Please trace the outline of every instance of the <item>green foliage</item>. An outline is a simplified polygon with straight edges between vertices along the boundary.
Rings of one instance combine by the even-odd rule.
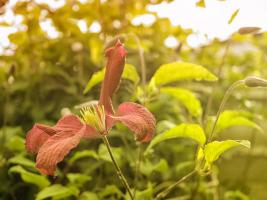
[[[109,40],[119,35],[127,50],[127,64],[124,71],[120,88],[114,96],[114,107],[124,101],[133,100],[141,102],[154,114],[157,121],[157,130],[154,137],[150,143],[140,145],[140,168],[138,172],[139,144],[133,141],[132,135],[124,128],[117,126],[109,136],[115,156],[132,190],[136,189],[135,200],[149,200],[196,167],[199,173],[188,179],[171,191],[166,198],[209,200],[218,199],[242,199],[247,200],[250,196],[258,200],[266,200],[266,177],[263,173],[265,169],[266,143],[265,135],[254,134],[255,130],[266,133],[266,89],[258,88],[237,88],[227,102],[226,110],[220,116],[215,132],[221,141],[213,141],[207,143],[211,125],[226,90],[235,81],[256,75],[267,78],[266,58],[267,34],[259,32],[258,28],[244,28],[224,41],[214,39],[204,46],[193,48],[188,44],[188,36],[194,31],[184,29],[178,26],[172,26],[169,20],[147,10],[151,4],[158,5],[163,0],[111,1],[67,1],[61,8],[51,8],[48,4],[35,1],[18,1],[14,6],[14,12],[17,18],[22,17],[21,28],[8,36],[11,43],[6,54],[0,55],[0,119],[0,199],[77,199],[81,200],[122,199],[130,199],[116,175],[107,150],[100,140],[85,140],[62,161],[57,168],[58,176],[53,179],[40,174],[34,168],[35,156],[30,156],[25,150],[25,135],[34,123],[54,124],[66,110],[76,113],[78,106],[99,98],[99,88],[104,76],[104,49],[108,46]],[[251,140],[252,149],[249,153],[240,147],[240,151],[232,151],[232,157],[215,162],[227,150],[240,146],[249,146],[247,141],[236,141],[241,138]],[[149,25],[135,25],[131,22],[134,18],[144,14],[155,16],[155,21]],[[54,29],[59,32],[59,37],[52,38],[42,29],[40,22],[50,21]],[[146,85],[141,84],[140,53],[144,53],[146,68]],[[179,44],[173,48],[165,47],[165,40],[170,36],[176,38]],[[89,27],[98,22],[101,28],[98,32],[91,32]],[[79,27],[79,20],[85,20],[87,31],[81,31]],[[252,87],[260,83],[247,78],[246,85]],[[1,27],[14,27],[14,23],[0,22]],[[205,0],[198,0],[196,6],[205,7]],[[238,14],[236,9],[228,23],[233,22]],[[135,36],[140,40],[140,47],[137,42]],[[220,131],[227,133],[219,135]]]
[[[9,173],[16,173],[20,174],[21,177],[24,182],[33,184],[39,187],[40,188],[44,188],[51,184],[50,183],[45,177],[28,171],[26,170],[22,167],[18,165],[16,166],[14,166],[9,169]]]
[[[230,127],[237,126],[245,126],[249,127],[254,128],[260,132],[262,133],[263,131],[261,127],[251,120],[249,118],[251,117],[250,113],[246,112],[236,111],[230,110],[229,110],[222,112],[218,120],[217,125],[215,131],[216,132],[218,133],[221,132]]]
[[[206,141],[206,137],[202,128],[197,124],[181,124],[162,133],[158,135],[152,140],[147,148],[147,152],[153,147],[157,144],[162,142],[163,141],[176,138],[188,138],[192,139],[201,145],[204,145]]]
[[[218,159],[221,154],[230,149],[234,147],[241,146],[243,146],[247,148],[250,148],[250,142],[246,140],[237,141],[231,140],[227,140],[225,141],[214,141],[210,143],[207,144],[204,149],[204,153],[206,161],[210,164],[211,164]]]
[[[163,93],[165,93],[170,95],[177,99],[182,105],[184,105],[190,114],[195,117],[198,117],[202,115],[202,109],[200,101],[199,101],[193,93],[189,90],[183,89],[184,88],[170,87],[162,87],[160,91]]]
[[[73,196],[77,197],[79,192],[79,190],[77,188],[73,187],[66,187],[58,184],[54,184],[54,185],[47,187],[42,190],[37,194],[36,199],[36,200],[40,200],[49,198],[58,199],[63,199],[68,197]]]
[[[212,81],[216,81],[217,77],[210,72],[205,68],[199,65],[183,62],[172,62],[174,63],[165,64],[159,67],[157,71],[155,73],[152,79],[152,80],[156,82],[154,83],[159,86],[178,81],[183,80],[199,80]]]

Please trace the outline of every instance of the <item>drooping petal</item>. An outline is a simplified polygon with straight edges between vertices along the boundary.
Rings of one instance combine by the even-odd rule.
[[[118,87],[120,82],[125,63],[126,51],[123,46],[121,42],[118,40],[115,46],[107,49],[105,53],[106,58],[107,56],[107,61],[105,75],[104,80],[102,84],[100,97],[99,104],[104,106],[107,113],[112,114],[114,113],[111,100],[112,100],[112,96]]]
[[[35,125],[34,125],[32,129],[27,133],[26,139],[26,143],[25,143],[27,151],[33,154],[36,154],[39,150],[39,149],[47,140],[51,135],[52,131],[47,132],[42,129],[43,127],[43,125],[37,124]],[[45,128],[48,130],[48,129],[46,126]]]
[[[40,124],[35,124],[31,130],[27,133],[26,140],[26,147],[27,151],[34,154],[38,153],[39,150],[44,143],[52,136],[60,132],[69,131],[74,133],[79,131],[83,126],[83,125],[78,117],[74,115],[67,115],[60,119],[55,126],[52,127]],[[86,126],[86,128],[84,136],[86,138],[94,138],[99,137],[99,134],[92,128],[88,126]]]
[[[36,166],[39,171],[44,174],[50,175],[54,175],[56,168],[57,163],[63,160],[66,155],[70,152],[70,150],[77,146],[80,142],[80,140],[84,137],[86,129],[86,125],[82,125],[84,126],[77,132],[69,131],[63,131],[56,134],[52,136],[43,144],[38,153],[37,157]]]
[[[128,102],[124,102],[126,103],[123,103],[119,106],[117,111],[116,116],[112,117],[116,120],[121,122],[126,126],[132,131],[135,133],[136,140],[143,142],[147,142],[151,140],[154,134],[155,130],[155,119],[152,113],[151,113],[143,106],[139,104]]]

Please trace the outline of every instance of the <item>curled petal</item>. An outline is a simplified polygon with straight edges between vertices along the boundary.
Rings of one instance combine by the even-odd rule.
[[[39,150],[39,149],[47,140],[52,134],[53,136],[54,130],[49,127],[49,128],[40,124],[35,124],[32,129],[27,133],[26,140],[26,147],[27,151],[33,154],[36,154]],[[50,131],[45,131],[45,130],[49,130]]]
[[[52,136],[60,132],[64,132],[68,131],[73,133],[77,132],[84,126],[80,121],[80,120],[77,116],[73,115],[68,115],[60,119],[56,125],[52,127],[40,124],[35,124],[31,130],[27,133],[26,140],[26,147],[27,151],[34,154],[38,153],[39,150],[44,143]],[[94,138],[99,137],[99,134],[92,128],[88,126],[86,126],[84,137],[87,138]]]
[[[120,82],[125,63],[126,51],[123,46],[121,42],[118,40],[115,46],[107,49],[105,53],[107,60],[105,75],[104,80],[102,84],[100,98],[99,103],[100,105],[104,105],[105,109],[108,113],[113,114],[114,112],[113,113],[112,101],[111,103],[112,96],[118,87]]]
[[[137,140],[143,142],[147,142],[151,140],[154,134],[155,130],[155,119],[152,113],[149,112],[146,108],[141,105],[134,103],[128,102],[124,102],[126,103],[123,103],[119,106],[117,111],[116,116],[112,117],[116,120],[121,122],[131,130],[135,133],[136,139]]]
[[[56,134],[52,136],[43,144],[38,153],[37,157],[36,166],[39,171],[44,174],[50,175],[54,175],[57,163],[63,160],[65,156],[69,153],[69,151],[75,147],[79,144],[81,139],[84,137],[86,129],[86,125],[82,125],[84,126],[77,132],[67,131],[63,131]]]

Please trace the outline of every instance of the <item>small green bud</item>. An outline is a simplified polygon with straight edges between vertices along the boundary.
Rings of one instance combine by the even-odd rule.
[[[246,77],[244,80],[244,84],[249,87],[267,87],[267,80],[257,77],[253,76],[248,76],[250,77]]]

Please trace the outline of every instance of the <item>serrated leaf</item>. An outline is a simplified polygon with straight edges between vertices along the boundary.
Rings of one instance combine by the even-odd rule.
[[[239,9],[235,10],[228,21],[228,24],[231,24],[238,14],[239,13]]]
[[[70,159],[69,161],[70,163],[71,164],[78,160],[83,158],[90,157],[97,159],[98,159],[98,156],[96,152],[92,150],[82,150],[84,151],[79,151],[75,153],[74,154]]]
[[[184,89],[175,87],[162,87],[160,91],[164,93],[168,94],[176,98],[181,104],[185,106],[188,111],[192,116],[197,117],[202,115],[202,110],[201,103],[191,91]]]
[[[210,164],[217,160],[220,156],[223,153],[228,150],[238,146],[243,146],[249,148],[250,148],[250,142],[246,140],[237,141],[235,140],[227,140],[223,141],[214,141],[210,143],[207,144],[204,149],[204,154],[207,162]]]
[[[40,200],[48,198],[59,199],[63,199],[70,196],[75,196],[77,197],[79,193],[79,190],[77,188],[73,187],[66,187],[59,184],[56,184],[49,187],[44,188],[44,189],[37,194],[36,200]]]
[[[155,84],[158,86],[182,80],[199,80],[212,81],[216,81],[217,77],[202,66],[195,64],[184,62],[172,62],[174,63],[165,64],[159,67],[159,68],[155,73],[151,81],[155,81]]]
[[[126,79],[131,81],[135,83],[136,85],[139,82],[140,78],[137,72],[135,67],[133,65],[129,64],[125,64],[124,70],[122,76],[123,79]],[[91,78],[87,84],[83,92],[84,94],[88,92],[96,85],[102,82],[104,78],[105,70],[106,69],[102,69],[102,70],[97,72],[93,74]]]
[[[218,120],[217,125],[215,129],[216,134],[217,133],[221,132],[226,129],[235,126],[245,126],[249,127],[254,128],[263,133],[263,131],[261,127],[254,122],[249,119],[249,117],[251,114],[247,112],[235,111],[231,110],[227,110],[222,113],[221,114]]]
[[[30,172],[26,170],[22,167],[18,165],[16,166],[14,166],[9,169],[9,173],[16,173],[20,174],[21,177],[24,182],[33,184],[39,187],[40,188],[44,188],[50,185],[50,183],[46,177]]]
[[[206,141],[206,137],[202,128],[197,124],[182,124],[163,132],[163,133],[156,136],[150,143],[146,151],[147,152],[154,146],[157,144],[166,140],[177,138],[188,138],[192,139],[201,145],[204,145]]]

